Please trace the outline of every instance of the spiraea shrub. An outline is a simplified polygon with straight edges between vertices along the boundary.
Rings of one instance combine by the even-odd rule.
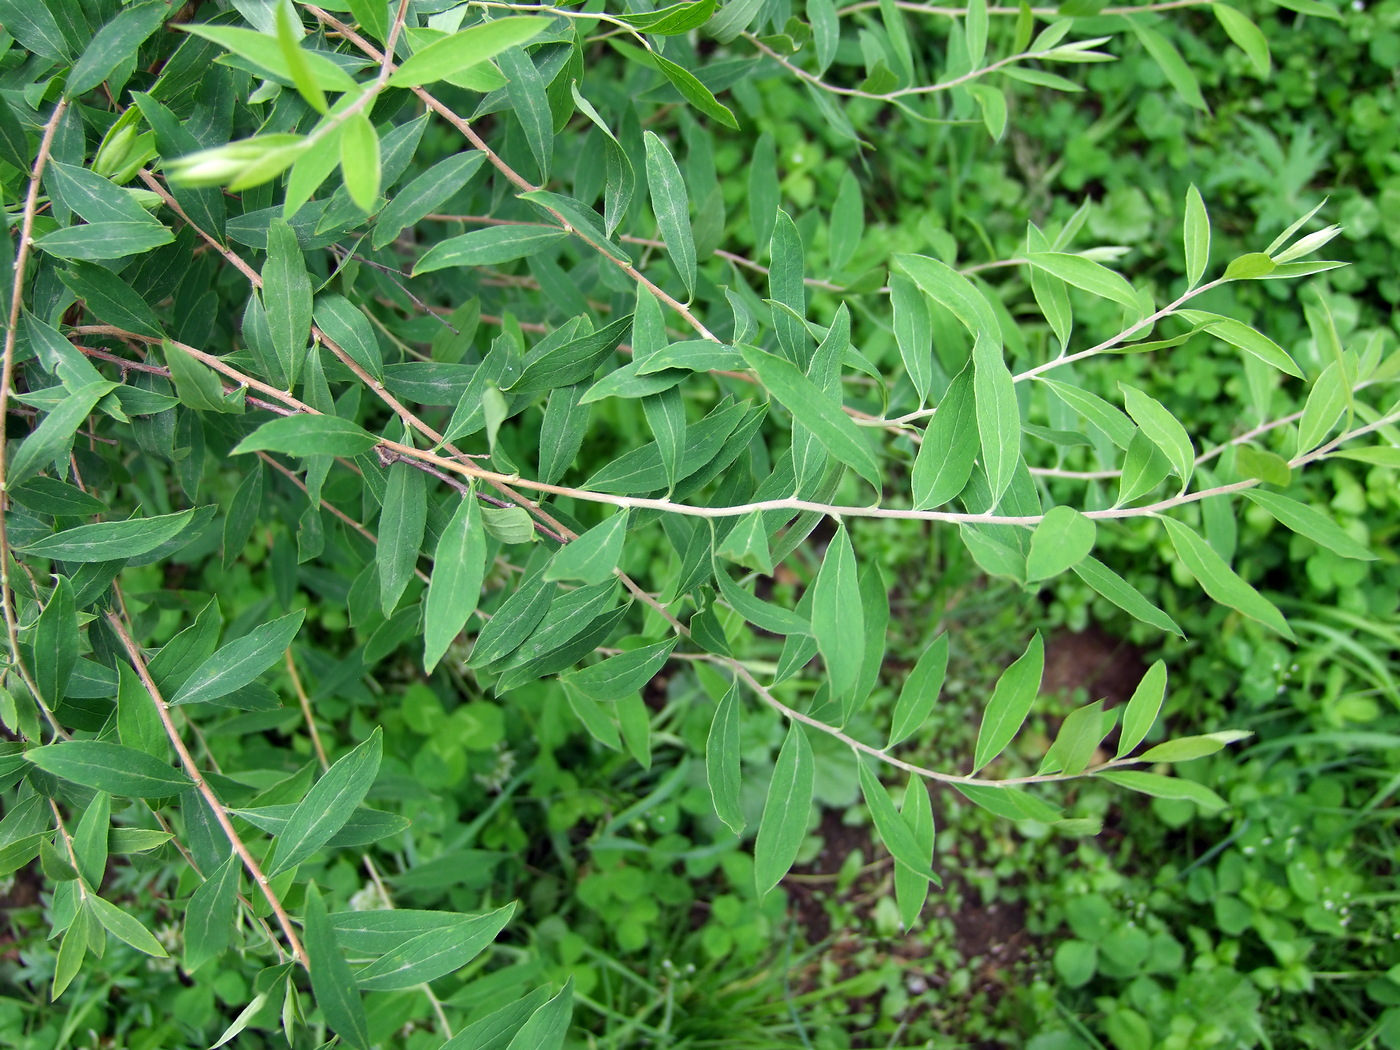
[[[1234,5],[1196,5],[1228,52],[1182,54],[1165,27],[1183,13],[1070,0],[1056,9],[788,0],[590,3],[574,9],[479,0],[0,1],[0,180],[11,249],[0,391],[4,661],[0,869],[34,889],[35,939],[16,972],[33,994],[13,1031],[46,1047],[86,1030],[121,1045],[560,1047],[587,992],[529,960],[553,891],[570,879],[597,911],[615,897],[618,941],[644,943],[649,902],[619,858],[654,849],[651,886],[679,901],[715,855],[757,924],[804,846],[825,777],[851,777],[892,860],[899,917],[911,927],[939,883],[930,785],[1058,836],[1095,834],[1062,785],[1085,778],[1216,812],[1226,800],[1171,765],[1221,751],[1247,733],[1184,736],[1158,721],[1172,668],[1153,662],[1126,705],[1075,708],[1025,776],[1009,774],[1003,757],[1033,710],[1046,654],[1036,634],[975,702],[976,743],[954,763],[929,760],[927,725],[960,642],[934,609],[890,601],[912,591],[878,545],[901,534],[907,570],[935,577],[957,560],[1028,602],[1069,580],[1143,637],[1184,633],[1127,575],[1171,572],[1223,608],[1231,629],[1293,639],[1289,621],[1237,562],[1235,518],[1247,510],[1344,559],[1374,559],[1368,536],[1296,496],[1297,475],[1328,458],[1395,467],[1397,358],[1384,331],[1340,328],[1309,279],[1342,265],[1319,256],[1337,233],[1324,206],[1291,214],[1241,254],[1214,250],[1208,185],[1169,202],[1180,235],[1169,254],[1136,246],[1064,199],[1001,203],[989,184],[983,214],[953,213],[945,189],[1022,140],[1018,121],[1093,102],[1083,71],[1128,55],[1176,111],[1206,110],[1197,65],[1268,77],[1267,37]],[[1206,419],[1177,378],[1204,356],[1228,377]],[[500,816],[517,796],[550,806],[534,841]],[[1287,340],[1251,322],[1264,295],[1301,318]],[[595,784],[636,782],[646,805],[608,813]],[[893,628],[921,635],[917,663],[885,661]],[[1287,0],[1281,13],[1298,21],[1335,14],[1315,0]],[[890,188],[912,180],[928,189],[917,209]],[[737,917],[713,950],[754,939]],[[694,825],[680,847],[668,837],[683,811]]]

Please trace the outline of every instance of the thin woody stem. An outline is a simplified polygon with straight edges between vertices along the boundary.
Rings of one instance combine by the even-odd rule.
[[[195,789],[202,795],[229,842],[272,910],[294,957],[305,969],[310,970],[310,963],[291,918],[278,896],[272,889],[268,878],[233,826],[227,810],[204,777],[176,727],[168,706],[150,673],[143,655],[128,631],[123,618],[114,612],[109,612],[106,618],[123,646],[162,722],[166,733]]]
[[[44,127],[39,149],[30,176],[21,221],[12,275],[13,283],[3,347],[3,365],[0,369],[0,496],[8,503],[8,449],[3,421],[7,418],[10,393],[13,383],[18,325],[22,311],[25,274],[32,245],[33,226],[38,210],[40,182],[50,156],[54,137],[68,105],[67,99],[60,99]],[[11,661],[44,717],[57,737],[67,737],[21,658],[18,633],[18,623],[11,590],[8,532],[4,507],[0,505],[0,606],[3,610]]]

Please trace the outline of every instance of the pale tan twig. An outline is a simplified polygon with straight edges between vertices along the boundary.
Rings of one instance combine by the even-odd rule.
[[[119,639],[159,715],[167,735],[193,785],[204,798],[228,840],[271,908],[295,959],[306,969],[310,970],[310,963],[291,918],[281,901],[270,885],[270,881],[233,826],[227,810],[204,778],[175,725],[167,704],[149,672],[144,656],[127,629],[123,617],[114,612],[108,612],[107,620]],[[117,593],[119,603],[125,608],[119,587]]]
[[[286,666],[301,707],[312,743],[323,772],[329,769],[330,763],[316,726],[309,697],[304,687],[296,665],[291,646],[284,653]]]
[[[37,214],[41,179],[50,156],[54,137],[68,105],[68,99],[60,99],[44,126],[39,149],[30,175],[21,220],[12,274],[12,289],[3,347],[3,364],[0,368],[0,496],[5,500],[0,506],[0,606],[3,610],[11,661],[55,735],[65,739],[68,735],[59,723],[23,662],[19,645],[17,617],[13,602],[9,567],[11,562],[5,511],[8,504],[7,444],[4,423],[7,415],[14,374],[14,358],[19,320],[22,312],[26,268],[32,245],[33,224]]]

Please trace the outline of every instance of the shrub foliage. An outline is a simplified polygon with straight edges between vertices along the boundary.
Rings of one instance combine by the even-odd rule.
[[[713,842],[751,841],[753,893],[778,887],[803,849],[823,764],[844,751],[895,868],[899,912],[912,926],[934,884],[932,782],[1004,817],[1091,835],[1094,822],[1064,812],[1054,784],[1085,777],[1210,811],[1225,804],[1208,785],[1169,771],[1246,734],[1165,737],[1158,721],[1169,676],[1159,660],[1121,709],[1088,703],[1065,718],[1032,776],[1007,776],[999,760],[1029,717],[1045,668],[1040,635],[995,679],[965,766],[931,769],[912,750],[938,701],[956,639],[929,622],[913,667],[885,666],[895,577],[861,542],[863,518],[966,551],[982,571],[1034,593],[1071,577],[1152,631],[1183,633],[1107,556],[1128,527],[1155,530],[1176,568],[1233,617],[1292,640],[1286,616],[1233,566],[1234,515],[1248,507],[1343,558],[1372,559],[1366,539],[1288,492],[1298,471],[1332,456],[1396,466],[1390,384],[1400,367],[1379,333],[1343,340],[1321,295],[1300,299],[1312,338],[1299,353],[1249,323],[1236,290],[1335,269],[1317,255],[1339,231],[1306,214],[1234,259],[1213,252],[1208,202],[1193,186],[1180,203],[1179,258],[1126,275],[1113,267],[1131,245],[1086,243],[1086,209],[1027,225],[1015,256],[969,264],[946,226],[887,232],[876,177],[906,134],[981,145],[1013,133],[1019,107],[1081,89],[1066,73],[1136,47],[1189,107],[1206,107],[1196,75],[1151,12],[1070,0],[1057,12],[822,0],[541,7],[490,2],[238,0],[177,8],[160,0],[0,0],[6,39],[0,153],[14,252],[0,392],[5,627],[3,872],[40,865],[58,949],[45,979],[53,998],[125,946],[206,976],[230,958],[245,975],[223,1038],[281,1027],[296,1046],[325,1032],[365,1049],[431,1005],[440,1045],[452,1024],[430,981],[485,972],[478,957],[511,922],[516,903],[480,890],[498,859],[475,847],[500,800],[521,787],[502,743],[515,727],[620,755],[619,776],[665,762],[708,791]],[[744,117],[775,77],[799,85],[811,107],[798,118],[842,167],[833,199],[804,201],[771,134],[750,135]],[[559,1047],[574,993],[538,983],[446,1041],[449,1046]],[[1233,430],[1203,432],[1172,390],[1181,362],[1204,354],[1234,376]],[[117,871],[156,858],[175,927],[154,932],[121,903]],[[377,864],[395,876],[439,865],[437,909],[393,908]],[[409,825],[416,798],[454,791],[476,808],[464,830]],[[1207,5],[1258,74],[1270,70],[1267,40],[1240,9]],[[423,718],[442,739],[430,762],[385,750],[385,729]],[[375,910],[353,909],[333,864],[348,857],[381,893]],[[673,712],[679,684],[709,729],[685,732]],[[752,739],[758,710],[779,737],[775,759]],[[741,146],[742,179],[718,175],[717,154]],[[1274,412],[1281,383],[1296,393],[1300,411]],[[1312,0],[1288,0],[1291,11],[1331,14]],[[1116,354],[1151,364],[1115,372]]]

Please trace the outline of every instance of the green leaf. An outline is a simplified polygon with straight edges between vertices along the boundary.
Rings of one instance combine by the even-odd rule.
[[[185,909],[183,966],[187,972],[193,972],[206,962],[222,953],[232,942],[236,920],[237,900],[241,862],[237,855],[231,854],[195,891]]]
[[[559,1050],[563,1045],[572,1015],[572,1002],[573,986],[571,977],[559,993],[535,1011],[510,1041],[506,1050]]]
[[[1005,362],[1000,346],[979,333],[974,346],[972,360],[974,368],[973,386],[978,432],[984,469],[990,486],[993,506],[999,502],[1009,486],[1020,461],[1021,418],[1013,379]]]
[[[953,313],[974,337],[983,334],[992,346],[999,348],[1003,342],[1000,324],[990,302],[970,280],[940,261],[929,257],[914,255],[895,255],[892,260],[895,267],[903,271],[933,300]]]
[[[655,677],[677,644],[677,639],[670,639],[625,652],[570,674],[567,679],[581,691],[593,698],[602,701],[618,701],[642,688]]]
[[[631,315],[622,315],[601,329],[555,345],[543,341],[527,356],[518,376],[509,386],[511,394],[537,393],[575,384],[589,378],[627,335],[632,323]]]
[[[1298,427],[1297,451],[1301,453],[1313,450],[1325,440],[1346,411],[1350,395],[1350,381],[1343,371],[1340,361],[1333,361],[1326,366],[1318,377],[1308,395]]]
[[[1194,108],[1204,111],[1209,109],[1201,93],[1197,79],[1175,46],[1162,34],[1144,24],[1136,17],[1124,16],[1130,27],[1181,98]]]
[[[1184,637],[1184,633],[1171,617],[1150,602],[1135,588],[1100,562],[1090,556],[1072,566],[1072,571],[1103,597],[1135,618],[1160,630]]]
[[[81,641],[72,586],[67,578],[56,575],[52,593],[35,623],[33,634],[33,676],[41,696],[50,707],[57,706],[63,699],[77,663]]]
[[[1285,487],[1291,483],[1292,471],[1287,460],[1275,453],[1255,448],[1251,445],[1245,444],[1236,448],[1234,463],[1235,470],[1242,478],[1257,479],[1269,484]]]
[[[876,489],[880,488],[878,462],[865,435],[834,401],[826,396],[791,362],[754,347],[746,346],[740,348],[746,362],[769,392],[805,427],[814,434],[823,447],[837,460],[850,466]]]
[[[178,29],[209,40],[273,74],[285,82],[295,83],[296,79],[287,54],[277,36],[240,27],[199,23],[179,23]],[[351,91],[356,89],[355,81],[347,72],[324,54],[303,48],[295,38],[297,31],[293,26],[292,47],[301,54],[293,56],[301,68],[303,77],[308,77],[321,91]]]
[[[1192,324],[1202,326],[1206,332],[1248,353],[1274,368],[1298,378],[1303,378],[1303,372],[1286,352],[1270,338],[1238,320],[1203,311],[1183,310],[1177,314]]]
[[[165,339],[162,344],[163,353],[181,403],[197,411],[228,412],[238,412],[237,406],[224,399],[223,387],[216,373],[177,344]]]
[[[622,748],[619,730],[613,711],[606,710],[600,703],[576,688],[570,680],[564,678],[562,682],[566,698],[570,708],[590,735],[601,745],[611,750],[620,752]]]
[[[927,401],[934,377],[932,351],[933,328],[927,299],[917,285],[901,274],[892,274],[889,279],[893,329],[905,368],[922,404]]]
[[[854,690],[862,665],[865,629],[854,555],[848,532],[844,526],[839,526],[827,546],[819,572],[813,584],[811,630],[827,668],[833,697],[843,700]]]
[[[703,83],[685,68],[657,54],[650,54],[651,64],[660,71],[690,105],[733,130],[739,130],[739,124],[731,111],[719,102]]]
[[[177,794],[181,788],[190,785],[188,777],[151,755],[120,744],[95,740],[72,740],[61,743],[47,745],[26,751],[25,757],[36,766],[60,778],[118,796],[146,798],[163,798]]]
[[[1186,779],[1139,771],[1119,770],[1094,774],[1099,778],[1126,788],[1159,798],[1188,800],[1195,803],[1205,812],[1214,813],[1228,805],[1219,795],[1206,786]]]
[[[442,1046],[440,1050],[507,1050],[509,1042],[548,995],[548,988],[541,987],[522,999],[508,1005],[468,1025]]]
[[[1157,660],[1146,672],[1136,688],[1125,709],[1116,758],[1123,758],[1141,743],[1155,723],[1164,700],[1167,681],[1167,671],[1163,661]]]
[[[329,107],[324,93],[312,72],[305,51],[300,47],[304,31],[290,4],[280,3],[276,7],[275,19],[277,40],[282,58],[298,92],[313,109],[322,114],[327,113]]]
[[[1201,281],[1209,260],[1211,237],[1209,218],[1204,201],[1193,183],[1187,190],[1183,237],[1188,286],[1194,288]]]
[[[465,69],[486,61],[512,48],[526,43],[547,29],[553,22],[552,18],[531,16],[509,16],[471,26],[430,44],[409,57],[390,76],[388,84],[393,87],[407,87],[420,86],[444,79]]]
[[[460,917],[410,939],[357,972],[355,976],[356,983],[361,989],[381,991],[410,988],[456,971],[476,957],[486,946],[492,943],[514,913],[517,905],[513,902],[485,914],[472,917]]]
[[[887,792],[863,756],[858,761],[861,790],[876,828],[890,853],[899,865],[922,878],[941,883],[930,867],[932,842],[925,851],[908,825],[896,809]],[[922,785],[916,781],[910,785],[911,790],[922,790]]]
[[[325,335],[375,379],[382,382],[384,377],[382,356],[373,327],[363,311],[341,295],[330,293],[318,296],[314,302],[313,315],[315,322]]]
[[[557,227],[532,224],[514,224],[487,227],[438,242],[419,258],[413,272],[414,276],[454,266],[498,265],[536,254],[566,237],[566,232]]]
[[[1103,700],[1074,709],[1065,719],[1038,772],[1042,774],[1060,772],[1068,776],[1077,776],[1086,769],[1106,733],[1103,715]]]
[[[806,327],[803,320],[806,312],[805,259],[801,235],[789,214],[781,208],[776,215],[771,242],[771,262],[768,281],[772,300],[785,306],[788,310],[774,309],[773,323],[780,347],[785,357],[800,368],[806,368],[811,358]]]
[[[762,513],[755,512],[741,517],[720,543],[715,552],[720,556],[766,575],[772,575],[774,570],[767,528]]]
[[[118,386],[114,383],[104,380],[84,385],[67,395],[39,424],[13,453],[6,476],[6,486],[18,486],[52,464],[58,458],[66,459],[74,435],[100,400]]]
[[[1242,493],[1250,501],[1262,507],[1278,521],[1294,532],[1307,538],[1343,557],[1361,560],[1376,560],[1376,554],[1354,539],[1331,519],[1313,507],[1285,496],[1257,489],[1248,489]]]
[[[388,6],[381,0],[347,0],[347,6],[359,27],[382,43],[387,40],[389,28]]]
[[[801,724],[793,720],[790,725],[773,771],[754,846],[754,868],[758,895],[763,897],[778,884],[791,868],[805,836],[814,790],[815,767],[811,748]]]
[[[49,254],[61,259],[86,261],[111,260],[147,252],[174,241],[174,233],[156,222],[100,222],[62,228],[34,240],[34,245]]]
[[[351,971],[336,941],[319,888],[314,882],[307,885],[305,906],[303,915],[304,945],[310,964],[310,976],[313,994],[328,1026],[348,1045],[356,1050],[370,1050],[371,1043],[365,1011]]]
[[[119,222],[155,225],[156,221],[131,193],[99,175],[82,167],[51,160],[46,168],[44,178],[53,198],[72,210],[89,223],[108,222]],[[33,317],[25,327],[35,328],[44,323]]]
[[[653,210],[668,252],[689,296],[694,296],[696,277],[696,252],[689,214],[689,202],[685,183],[667,145],[654,132],[646,131],[645,135],[646,169]]]
[[[945,679],[948,661],[949,641],[946,631],[933,640],[925,650],[903,684],[891,718],[891,727],[887,747],[892,747],[913,735],[922,727],[938,698]]]
[[[1286,621],[1276,607],[1234,572],[1206,542],[1189,527],[1173,518],[1163,517],[1163,521],[1182,565],[1186,568],[1212,599],[1258,621],[1291,641],[1294,636]]]
[[[1026,257],[1028,262],[1068,283],[1100,297],[1119,302],[1132,311],[1140,310],[1138,293],[1121,275],[1094,261],[1079,255],[1055,252],[1027,252]]]
[[[380,581],[381,608],[386,618],[393,613],[416,569],[427,521],[427,493],[426,474],[409,463],[398,461],[388,467],[387,487],[379,521],[379,539],[376,548],[376,560]]]
[[[99,935],[86,897],[79,904],[62,939],[57,955],[51,993],[51,1000],[59,998],[79,972],[87,952],[90,937]],[[9,28],[15,28],[13,22],[7,22]]]
[[[436,550],[431,580],[424,603],[424,669],[430,674],[452,642],[461,631],[476,608],[485,574],[488,548],[475,491],[469,491],[462,499],[443,533]]]
[[[1183,492],[1189,483],[1195,467],[1195,449],[1185,428],[1162,404],[1143,392],[1125,383],[1120,383],[1127,412],[1152,442],[1159,448],[1172,464],[1173,470],[1181,480]]]
[[[72,849],[75,854],[79,873],[89,886],[101,886],[105,875],[109,853],[109,832],[115,832],[111,827],[111,796],[104,792],[98,792],[86,809],[73,835]]]
[[[1237,9],[1224,3],[1212,3],[1211,9],[1229,37],[1247,56],[1261,79],[1267,79],[1271,72],[1271,58],[1267,39],[1255,23]]]
[[[1246,731],[1226,731],[1171,740],[1153,747],[1139,757],[1144,762],[1164,763],[1183,762],[1217,753],[1226,746],[1251,737],[1254,733]]]
[[[735,370],[745,368],[744,356],[733,348],[706,340],[686,340],[661,347],[638,363],[637,373],[643,376],[678,369],[685,369],[698,372],[714,370]]]
[[[485,161],[485,154],[478,150],[469,150],[456,154],[432,166],[403,188],[393,193],[391,199],[380,212],[375,222],[372,238],[373,248],[379,249],[393,242],[404,228],[414,225],[446,202],[464,187]]]
[[[63,88],[64,97],[73,98],[86,94],[111,75],[120,64],[136,59],[136,52],[149,36],[159,29],[171,12],[171,8],[160,0],[128,7],[100,29],[69,72],[69,77]]]
[[[378,444],[378,439],[354,423],[336,416],[326,415],[298,414],[277,418],[264,424],[237,444],[232,450],[232,455],[265,450],[296,456],[337,456],[349,458],[365,453]]]
[[[1044,666],[1044,646],[1041,635],[1037,632],[1023,655],[1010,665],[998,680],[984,714],[976,743],[973,771],[980,770],[999,755],[1012,740],[1028,715],[1039,690]]]
[[[900,813],[901,818],[909,830],[918,857],[932,856],[935,831],[929,794],[925,785],[916,777],[907,785]],[[911,929],[917,921],[927,897],[930,880],[920,873],[902,864],[896,864],[894,872],[896,900],[905,929]]]
[[[614,575],[622,552],[629,514],[624,508],[559,549],[544,570],[545,580],[569,580],[591,585],[601,583]]]
[[[559,590],[557,586],[537,575],[522,582],[517,590],[497,609],[478,635],[468,662],[468,667],[477,667],[492,663],[509,655],[519,647],[544,617]]]
[[[192,673],[169,701],[173,705],[210,701],[230,694],[256,680],[262,673],[279,660],[300,629],[305,615],[302,609],[256,627],[246,635],[221,647]]]
[[[64,63],[71,60],[73,49],[54,18],[54,14],[45,3],[32,0],[0,0],[0,24],[4,24],[6,33],[14,38],[26,49],[55,62]],[[60,992],[55,990],[53,998],[57,998]]]
[[[343,122],[340,138],[340,161],[346,188],[355,204],[366,213],[375,211],[379,197],[381,177],[380,146],[378,135],[365,113],[357,113]]]
[[[313,310],[312,284],[296,234],[286,222],[279,217],[270,222],[267,234],[267,259],[262,272],[263,285],[262,296],[274,350],[290,385],[296,384],[309,339]]]
[[[118,662],[119,681],[117,703],[117,721],[118,735],[122,744],[162,760],[167,754],[168,740],[161,719],[152,699],[134,669],[124,662]]]
[[[841,174],[831,212],[829,261],[833,272],[840,272],[850,262],[859,246],[864,229],[865,216],[859,181],[849,169]]]
[[[1081,561],[1093,550],[1097,534],[1095,522],[1073,508],[1066,506],[1056,506],[1046,513],[1032,535],[1027,563],[1027,581],[1032,582],[1048,579],[1065,571]]]
[[[297,865],[319,850],[346,824],[369,790],[378,772],[382,753],[382,727],[376,727],[369,738],[334,763],[311,788],[292,814],[281,834],[277,838],[266,868],[270,878]]]
[[[968,0],[964,25],[969,66],[971,70],[981,69],[984,60],[988,33],[988,13],[986,0]]]
[[[195,514],[194,509],[181,512],[140,519],[82,525],[15,547],[30,556],[70,562],[90,563],[139,557],[149,553],[180,534],[189,525]]]
[[[513,110],[520,123],[538,167],[541,182],[548,182],[553,157],[554,129],[546,83],[532,57],[519,47],[511,47],[498,56],[498,64],[508,81],[506,89]]]
[[[1238,280],[1257,279],[1269,276],[1277,268],[1277,264],[1269,255],[1262,253],[1249,253],[1237,257],[1229,263],[1223,276],[1224,280]]]

